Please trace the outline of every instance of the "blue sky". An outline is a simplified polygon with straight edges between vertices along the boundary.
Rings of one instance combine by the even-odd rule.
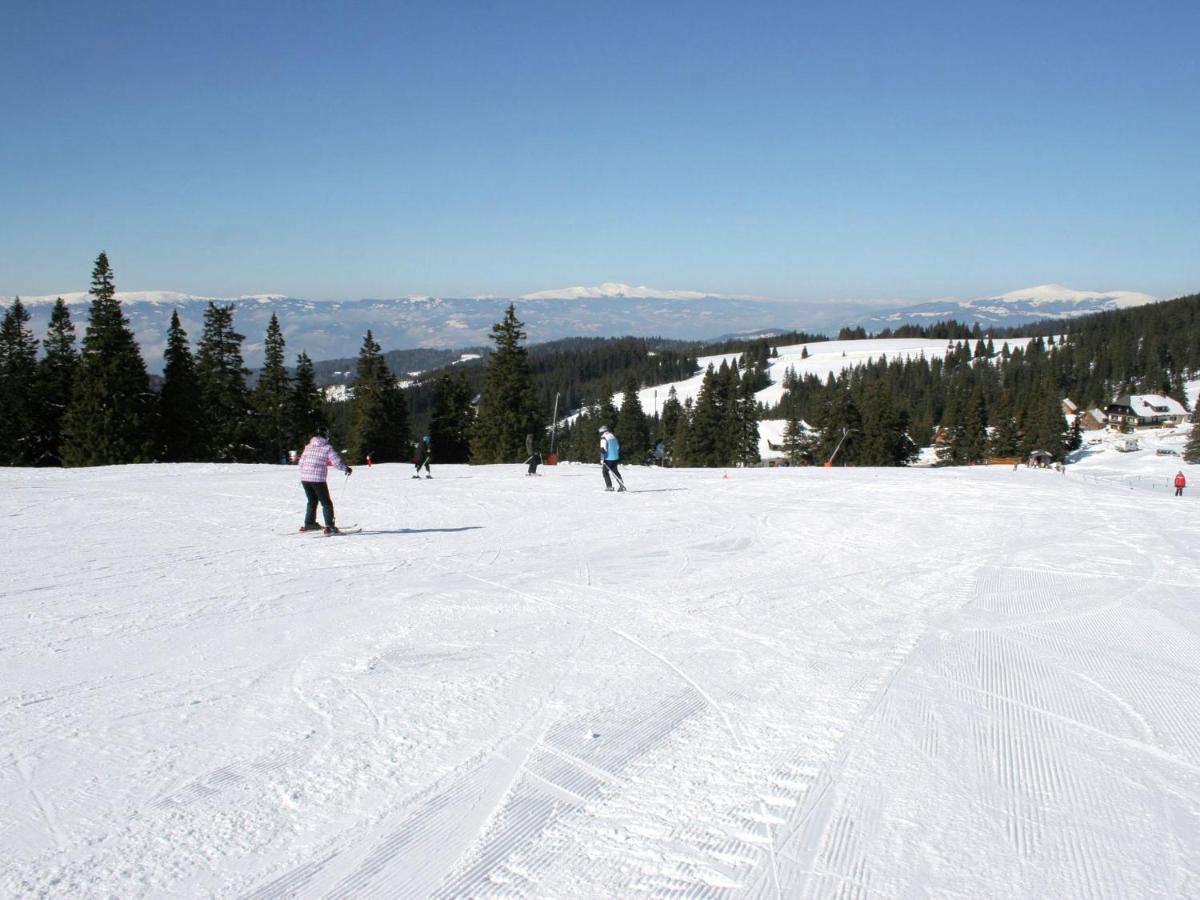
[[[8,3],[4,13],[5,51],[0,60],[0,296],[84,290],[96,252],[107,248],[122,290],[169,289],[212,295],[275,292],[314,298],[503,295],[605,281],[801,300],[985,296],[1044,282],[1172,295],[1200,290],[1200,9],[1196,2],[881,3],[515,2],[482,3]]]

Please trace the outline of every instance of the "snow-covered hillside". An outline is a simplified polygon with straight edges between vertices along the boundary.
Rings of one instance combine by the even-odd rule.
[[[331,538],[295,534],[303,503],[294,468],[166,465],[82,470],[0,470],[0,483],[13,514],[0,564],[0,895],[8,897],[946,897],[950,898],[1200,896],[1200,624],[1197,502],[1027,469],[701,471],[629,468],[630,494],[604,494],[596,466],[562,466],[528,479],[522,467],[434,468],[434,480],[411,481],[409,466],[363,467],[332,485],[342,523],[360,522],[362,534]]]
[[[755,394],[759,402],[771,406],[778,405],[784,394],[783,382],[786,371],[793,368],[799,376],[814,375],[823,380],[831,374],[836,376],[843,371],[885,356],[890,360],[924,357],[928,359],[941,358],[952,344],[946,341],[917,338],[896,338],[821,342],[777,347],[778,356],[771,359],[769,373],[772,384]],[[661,409],[673,387],[680,402],[698,397],[706,369],[710,364],[719,369],[722,362],[731,363],[740,358],[740,352],[702,357],[698,359],[699,372],[689,379],[643,389],[637,396],[647,415]],[[1025,348],[1030,338],[1014,338],[994,343],[997,354],[1006,343],[1011,348]],[[623,391],[614,395],[614,402],[619,406],[624,397]]]

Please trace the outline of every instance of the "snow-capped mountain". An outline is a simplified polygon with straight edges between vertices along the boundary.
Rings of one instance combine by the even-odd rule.
[[[1001,295],[970,300],[948,298],[907,307],[862,318],[858,321],[870,332],[912,324],[926,324],[951,319],[971,324],[1012,326],[1045,319],[1068,319],[1103,311],[1130,308],[1156,302],[1160,298],[1134,291],[1083,291],[1055,284],[1047,284],[1009,292]]]
[[[595,286],[540,291],[516,297],[443,298],[415,297],[337,301],[313,301],[271,294],[216,298],[171,291],[118,292],[152,373],[160,370],[171,313],[176,309],[193,345],[200,337],[204,310],[209,302],[233,303],[236,329],[246,337],[243,348],[247,366],[261,366],[263,338],[272,313],[278,316],[286,338],[289,362],[302,350],[315,360],[355,357],[369,328],[385,350],[416,348],[468,348],[488,344],[492,325],[501,319],[508,304],[514,302],[532,343],[573,336],[602,337],[629,335],[705,340],[731,334],[778,333],[794,329],[833,335],[844,325],[859,323],[873,332],[910,323],[930,324],[947,318],[970,323],[1014,325],[1047,318],[1065,318],[1153,302],[1155,297],[1131,291],[1087,292],[1050,284],[977,300],[946,299],[880,312],[879,302],[780,302],[745,296],[720,295],[688,290],[668,290],[610,282]],[[58,295],[71,304],[78,333],[86,326],[86,292],[21,298],[30,310],[36,337],[43,337],[53,301]]]
[[[272,295],[214,299],[170,291],[118,292],[151,372],[160,371],[171,314],[176,309],[194,347],[201,334],[204,310],[210,301],[233,304],[235,329],[246,337],[242,348],[248,367],[261,366],[263,338],[272,313],[277,315],[285,336],[289,362],[302,350],[315,360],[356,356],[368,329],[385,350],[413,348],[468,348],[489,344],[491,326],[502,318],[509,302],[514,302],[532,343],[573,336],[606,337],[629,335],[708,340],[723,334],[768,328],[776,331],[841,325],[869,307],[771,302],[755,299],[716,296],[690,291],[654,291],[654,296],[639,296],[639,291],[655,289],[603,284],[598,288],[566,289],[582,292],[575,298],[553,290],[516,298],[410,298],[315,301]],[[43,337],[54,297],[58,296],[72,304],[72,315],[80,337],[87,322],[86,293],[21,298],[30,310],[35,336]],[[9,304],[12,298],[0,298],[0,303]]]
[[[708,298],[719,299],[739,299],[744,300],[763,299],[746,295],[728,295],[690,290],[666,290],[644,286],[634,286],[617,282],[605,282],[595,286],[578,286],[545,290],[521,295],[516,299],[529,300],[544,300],[557,299],[570,300],[612,298],[631,299],[663,299],[696,300]]]

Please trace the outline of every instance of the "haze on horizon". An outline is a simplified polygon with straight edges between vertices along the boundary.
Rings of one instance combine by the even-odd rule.
[[[1200,287],[1200,179],[1195,178],[1200,64],[1193,51],[1200,7],[1187,1],[1137,6],[1072,0],[1052,5],[866,4],[608,4],[598,8],[538,2],[429,8],[370,2],[346,9],[297,9],[281,2],[189,8],[116,2],[100,18],[90,4],[24,5],[8,9],[0,154],[0,296],[86,290],[96,252],[108,251],[121,290],[165,289],[216,297],[277,293],[312,299],[514,296],[617,280],[661,289],[786,300],[919,302],[947,296],[978,299],[1041,283],[1176,296]]]

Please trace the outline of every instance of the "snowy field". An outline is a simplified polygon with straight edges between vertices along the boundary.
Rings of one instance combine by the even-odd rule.
[[[294,468],[199,465],[0,472],[13,520],[0,571],[0,897],[765,897],[1200,897],[1200,509],[1194,501],[1025,468],[689,471],[629,469],[630,494],[604,494],[597,466],[561,466],[534,480],[515,467],[436,467],[433,481],[411,481],[409,466],[362,468],[333,484],[341,522],[362,524],[359,536],[295,535],[303,506]]]

